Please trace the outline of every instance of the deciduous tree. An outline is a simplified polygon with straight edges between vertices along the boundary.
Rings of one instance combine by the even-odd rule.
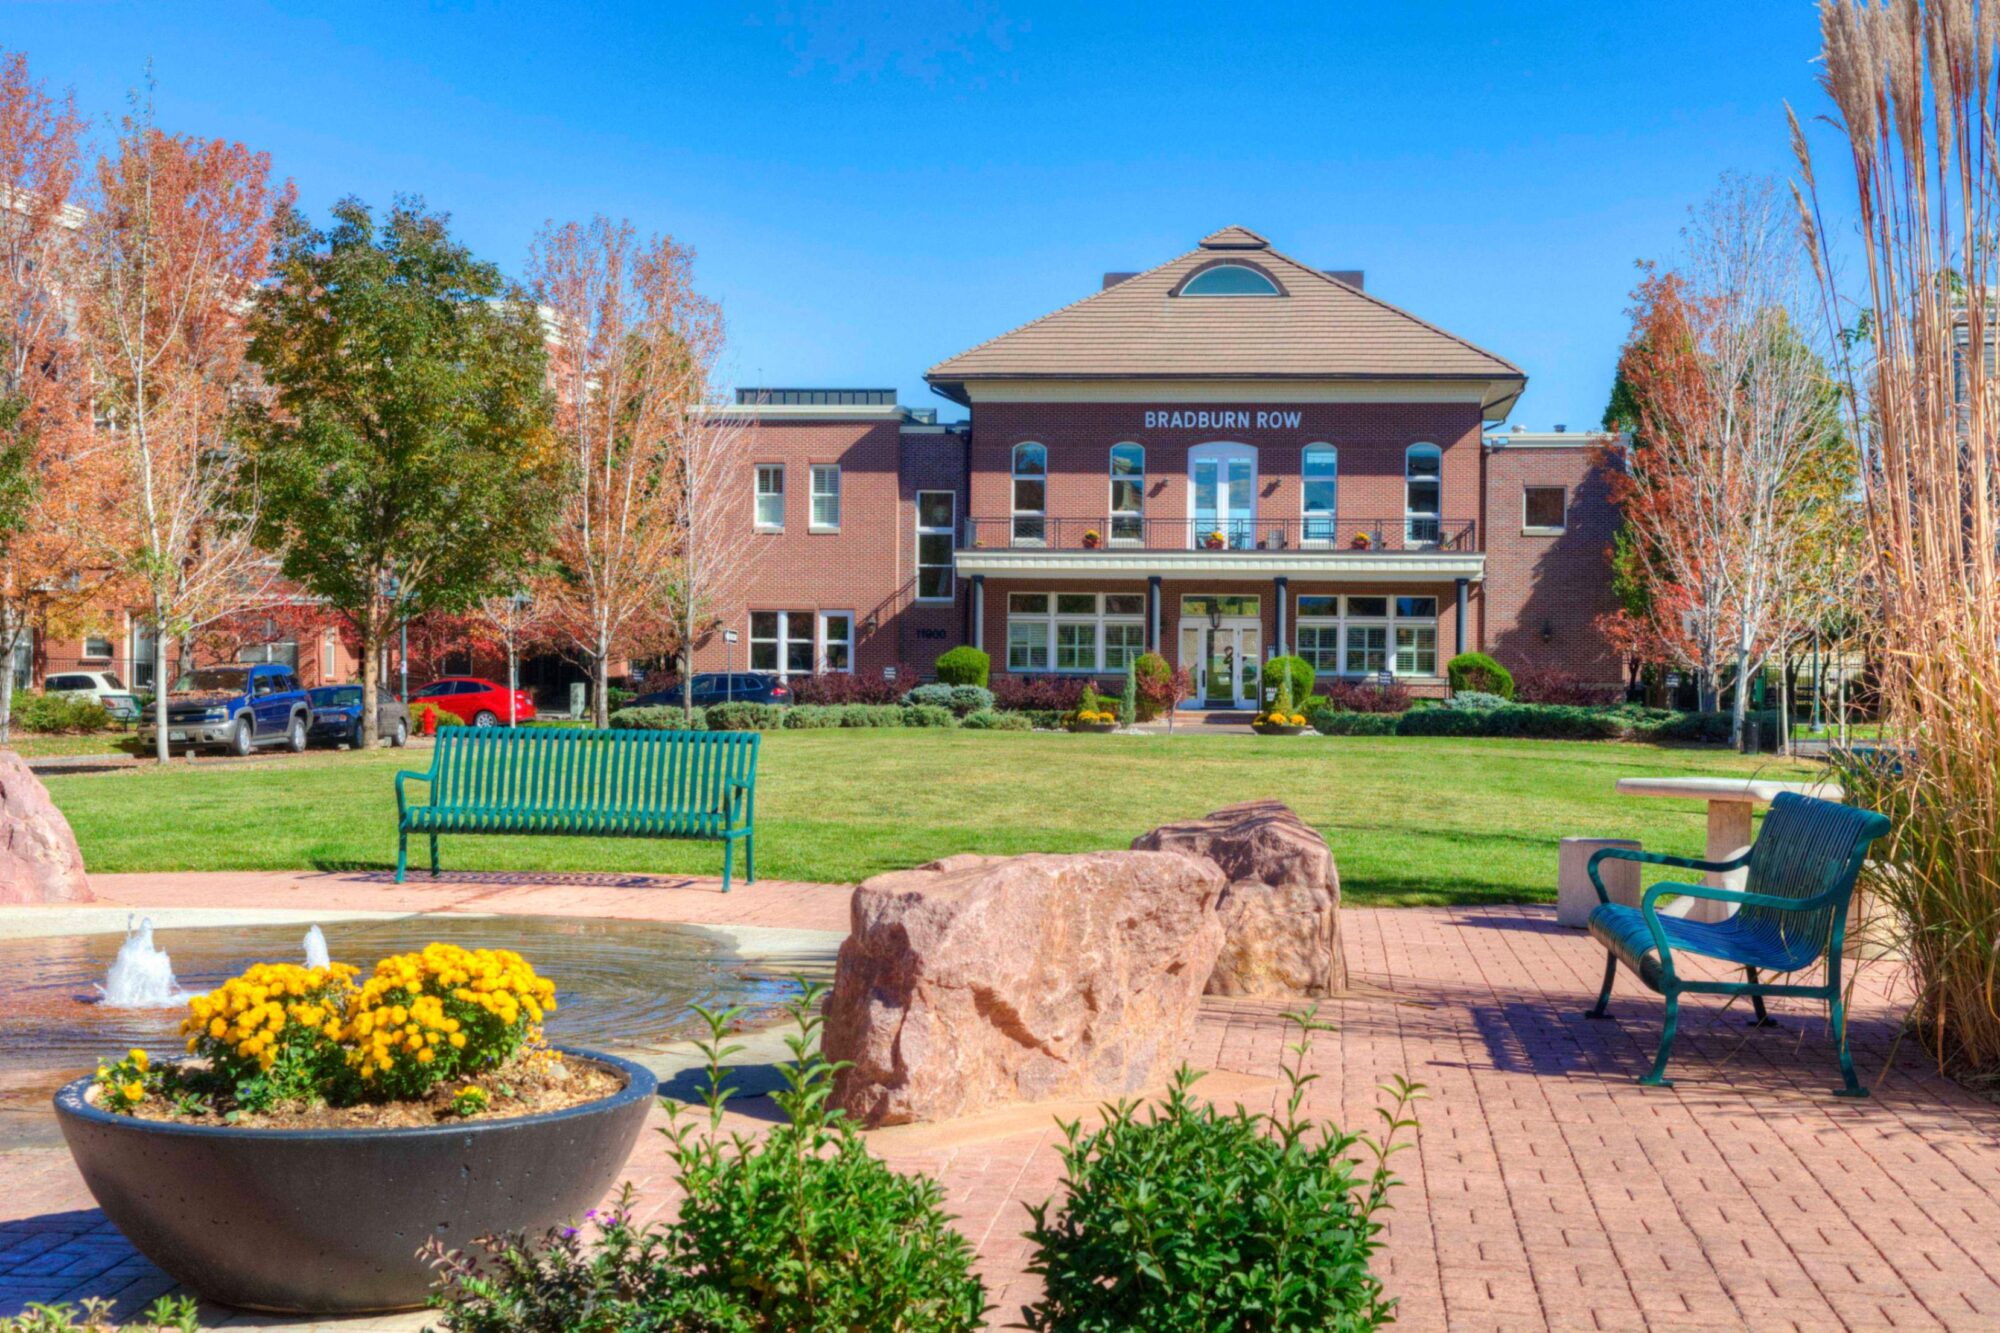
[[[551,429],[543,323],[524,294],[450,235],[446,219],[415,200],[398,200],[380,223],[360,200],[336,204],[331,227],[322,232],[288,210],[274,275],[253,316],[253,353],[276,398],[254,425],[254,450],[263,497],[259,538],[283,554],[284,573],[348,619],[359,645],[364,689],[364,745],[374,745],[381,643],[403,618],[469,614],[483,597],[517,587],[523,567],[544,544],[562,473]]]
[[[721,337],[720,310],[692,287],[692,251],[663,236],[639,243],[630,224],[602,218],[546,228],[533,245],[529,280],[551,326],[551,379],[555,396],[556,436],[564,458],[565,482],[552,553],[553,576],[543,581],[549,618],[582,653],[593,671],[592,710],[596,726],[608,722],[608,665],[615,656],[630,656],[675,589],[687,547],[684,465],[688,448],[687,409],[701,401]]]
[[[240,428],[252,394],[245,315],[268,268],[274,210],[288,201],[291,189],[272,184],[268,156],[235,143],[166,134],[155,126],[144,104],[124,120],[113,147],[99,162],[74,266],[79,339],[88,367],[88,393],[102,447],[115,470],[119,520],[102,534],[105,563],[130,575],[144,598],[155,633],[157,756],[167,760],[168,647],[222,616],[268,599],[276,568],[253,542],[259,496],[241,447]]]

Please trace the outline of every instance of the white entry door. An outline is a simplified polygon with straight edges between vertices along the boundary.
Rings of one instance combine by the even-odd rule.
[[[1182,661],[1194,676],[1195,692],[1188,702],[1195,707],[1251,709],[1258,705],[1261,652],[1261,624],[1253,619],[1212,627],[1206,624],[1182,625]]]

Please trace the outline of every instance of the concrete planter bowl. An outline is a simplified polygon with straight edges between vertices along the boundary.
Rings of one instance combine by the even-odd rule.
[[[1299,736],[1314,729],[1308,725],[1301,725],[1266,723],[1252,723],[1252,729],[1256,734],[1268,736]]]
[[[393,1129],[261,1130],[141,1120],[100,1111],[86,1097],[94,1078],[81,1078],[60,1089],[53,1101],[65,1138],[85,1181],[107,1216],[141,1253],[186,1287],[227,1306],[287,1313],[342,1314],[412,1308],[424,1304],[432,1275],[417,1251],[433,1236],[448,1248],[464,1248],[483,1233],[519,1230],[536,1233],[579,1216],[602,1200],[625,1165],[658,1088],[653,1074],[636,1064],[596,1052],[564,1050],[565,1056],[594,1063],[626,1078],[623,1090],[600,1100],[541,1115]]]

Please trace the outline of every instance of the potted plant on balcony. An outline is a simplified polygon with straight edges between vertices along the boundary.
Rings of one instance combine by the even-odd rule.
[[[1097,529],[1089,529],[1082,534],[1082,544],[1085,549],[1098,549],[1102,544],[1102,535]]]
[[[1352,537],[1350,543],[1351,548],[1357,550],[1366,550],[1371,548],[1373,541],[1371,534],[1365,531],[1358,531]]]
[[[429,1237],[454,1246],[486,1233],[542,1232],[597,1204],[622,1170],[658,1088],[647,1069],[613,1057],[546,1045],[540,1020],[554,1005],[554,987],[517,954],[436,944],[385,959],[358,985],[354,966],[257,964],[211,993],[191,998],[183,1025],[189,1061],[154,1063],[139,1049],[58,1091],[54,1109],[77,1166],[106,1215],[146,1257],[185,1286],[226,1305],[281,1312],[340,1313],[415,1307],[427,1298],[431,1275],[417,1248]]]
[[[1223,530],[1217,529],[1208,534],[1204,542],[1205,549],[1213,551],[1225,549],[1227,539]]]

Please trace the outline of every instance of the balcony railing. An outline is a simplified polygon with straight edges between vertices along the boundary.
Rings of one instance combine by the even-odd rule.
[[[1031,549],[1068,551],[1197,550],[1220,552],[1476,552],[1475,520],[1410,517],[1368,519],[1307,517],[1275,520],[1232,519],[1200,522],[1183,518],[1145,518],[1128,514],[1085,519],[1019,514],[997,517],[972,517],[965,521],[961,546],[977,549]]]

